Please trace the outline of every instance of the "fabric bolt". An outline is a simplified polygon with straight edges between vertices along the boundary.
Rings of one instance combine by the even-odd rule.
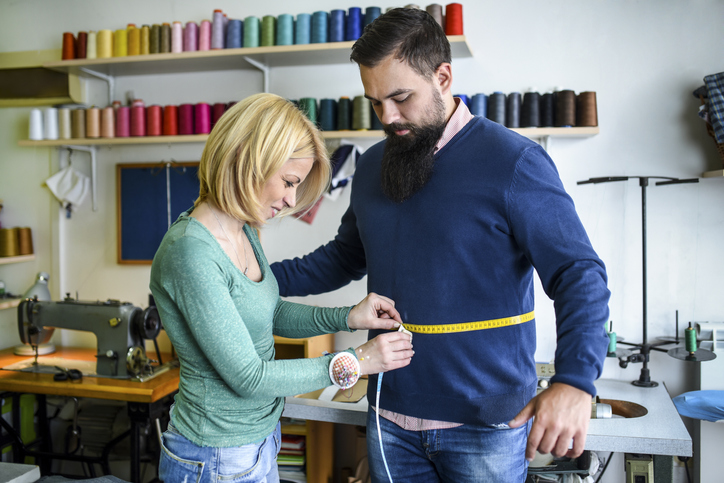
[[[275,428],[284,407],[284,397],[309,392],[331,385],[328,370],[332,355],[308,359],[274,360],[274,335],[297,338],[349,330],[346,320],[351,307],[325,308],[296,304],[281,300],[277,283],[262,250],[256,231],[246,223],[244,228],[262,272],[262,281],[252,282],[237,268],[210,231],[187,212],[182,213],[166,234],[154,258],[150,286],[166,331],[181,359],[179,392],[176,396],[172,422],[187,439],[199,446],[229,447],[254,443],[268,436]]]
[[[724,421],[724,390],[700,390],[687,392],[673,398],[673,401],[680,415],[691,418],[704,420],[712,422]]]

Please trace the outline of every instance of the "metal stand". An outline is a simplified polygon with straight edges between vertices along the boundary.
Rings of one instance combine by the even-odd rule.
[[[643,326],[642,343],[638,344],[623,342],[619,343],[631,346],[639,351],[619,358],[619,365],[625,369],[629,363],[643,363],[639,379],[631,382],[633,385],[641,387],[656,387],[658,383],[651,380],[648,366],[650,350],[655,350],[663,352],[669,352],[657,346],[673,343],[671,341],[659,341],[652,343],[648,343],[647,322],[647,201],[646,194],[650,179],[660,179],[664,181],[657,181],[655,185],[665,185],[691,183],[698,183],[698,178],[683,179],[655,176],[616,176],[610,177],[591,178],[587,180],[577,182],[578,185],[587,184],[594,184],[621,181],[626,181],[632,178],[638,178],[641,189],[642,223],[642,265],[643,273],[642,282],[643,290],[642,294],[643,298]]]

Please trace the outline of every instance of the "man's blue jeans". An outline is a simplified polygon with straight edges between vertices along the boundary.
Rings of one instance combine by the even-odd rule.
[[[466,424],[455,428],[435,430],[406,431],[387,419],[379,417],[383,448],[393,483],[431,483],[438,482],[461,483],[523,483],[526,479],[528,463],[524,457],[530,423],[516,429],[509,429],[507,425],[489,426]],[[372,483],[388,483],[389,479],[381,455],[376,422],[376,412],[370,406],[367,419],[367,438],[368,458]]]

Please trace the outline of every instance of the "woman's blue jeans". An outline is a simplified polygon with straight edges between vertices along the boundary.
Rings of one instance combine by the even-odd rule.
[[[279,483],[277,457],[281,443],[280,423],[273,433],[260,442],[236,447],[220,448],[198,446],[181,435],[170,422],[168,428],[163,434],[159,467],[159,478],[166,483],[216,483],[221,482],[246,483]]]
[[[396,483],[442,482],[457,483],[523,483],[527,475],[528,461],[524,458],[530,422],[520,428],[510,429],[506,424],[486,426],[469,424],[447,429],[416,431],[407,431],[387,419],[380,417],[383,448],[392,481]],[[382,458],[378,436],[375,410],[369,407],[367,421],[367,438],[368,460],[373,483],[386,483],[390,481]]]

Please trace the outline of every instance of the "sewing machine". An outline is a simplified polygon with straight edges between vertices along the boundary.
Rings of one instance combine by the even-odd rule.
[[[141,377],[153,371],[145,352],[144,339],[154,339],[162,327],[155,305],[143,310],[127,302],[108,300],[104,302],[81,301],[73,299],[68,296],[62,301],[55,302],[26,299],[18,307],[18,326],[21,342],[35,348],[39,345],[48,342],[53,332],[46,328],[59,328],[94,332],[97,340],[96,373],[100,376],[125,377]]]

